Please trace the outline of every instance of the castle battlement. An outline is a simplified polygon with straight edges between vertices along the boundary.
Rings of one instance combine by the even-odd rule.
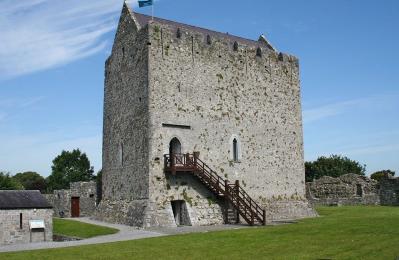
[[[155,31],[153,35],[160,37],[163,47],[168,46],[172,43],[184,44],[187,42],[196,53],[194,54],[201,54],[194,48],[219,48],[219,56],[230,54],[231,55],[236,55],[238,54],[248,59],[265,60],[272,59],[273,61],[280,62],[292,63],[298,66],[298,58],[292,55],[280,52],[277,51],[266,38],[264,35],[261,35],[257,41],[229,34],[230,33],[223,33],[199,27],[176,22],[156,17],[154,17],[152,21],[151,17],[143,14],[132,12],[132,15],[137,23],[139,28],[142,28],[150,26]]]

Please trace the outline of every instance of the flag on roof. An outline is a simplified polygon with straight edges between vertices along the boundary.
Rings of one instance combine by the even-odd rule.
[[[138,1],[139,7],[141,7],[152,6],[153,4],[153,0],[140,0]]]

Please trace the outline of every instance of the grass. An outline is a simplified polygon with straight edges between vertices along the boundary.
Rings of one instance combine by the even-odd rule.
[[[88,238],[103,235],[113,234],[118,232],[119,230],[107,227],[84,223],[77,221],[65,219],[55,218],[53,220],[53,232],[54,234],[80,238]]]
[[[295,224],[203,233],[170,236],[95,245],[45,250],[29,251],[14,253],[0,254],[0,258],[13,259],[369,259],[396,259],[399,255],[399,207],[364,206],[352,207],[322,207],[317,209],[321,217],[302,220]]]

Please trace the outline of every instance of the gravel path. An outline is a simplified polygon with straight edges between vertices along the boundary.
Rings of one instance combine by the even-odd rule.
[[[247,228],[258,228],[256,227],[250,227],[247,225],[225,225],[203,226],[186,226],[171,228],[160,228],[140,229],[135,227],[98,221],[82,217],[84,218],[75,218],[71,219],[74,220],[86,223],[115,228],[119,230],[117,234],[99,236],[82,240],[59,242],[43,242],[0,246],[0,252],[6,252],[30,250],[42,249],[57,248],[104,243],[120,241],[133,240],[145,238],[179,234],[225,230]]]
[[[165,234],[153,231],[148,231],[129,226],[117,224],[114,224],[92,220],[88,218],[76,218],[72,219],[75,220],[91,224],[94,224],[114,228],[121,230],[118,233],[110,235],[99,236],[91,238],[76,241],[54,242],[43,242],[0,246],[0,252],[9,252],[14,251],[33,250],[40,249],[57,248],[75,246],[94,244],[113,242],[120,241],[132,240],[144,238],[162,236],[167,234]]]

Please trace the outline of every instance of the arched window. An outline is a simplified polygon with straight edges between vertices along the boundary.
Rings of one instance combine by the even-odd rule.
[[[118,161],[120,166],[123,166],[123,146],[122,142],[119,143],[118,154]]]
[[[233,141],[233,161],[237,162],[239,160],[238,151],[238,143],[236,138],[234,138]]]

